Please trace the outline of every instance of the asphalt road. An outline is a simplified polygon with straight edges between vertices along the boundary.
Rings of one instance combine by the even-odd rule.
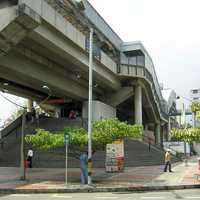
[[[61,200],[63,199],[68,200],[66,199],[73,200],[113,200],[117,199],[122,200],[163,200],[177,200],[177,199],[200,200],[200,189],[196,189],[194,190],[183,190],[171,191],[155,192],[135,193],[131,192],[117,193],[77,193],[57,194],[22,194],[2,195],[0,196],[0,200],[52,200]]]

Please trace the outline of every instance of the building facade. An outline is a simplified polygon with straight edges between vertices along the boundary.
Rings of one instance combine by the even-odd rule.
[[[193,89],[191,90],[190,91],[190,98],[192,101],[196,101],[200,100],[200,89]]]

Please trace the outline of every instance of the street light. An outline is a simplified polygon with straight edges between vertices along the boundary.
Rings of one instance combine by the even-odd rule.
[[[25,107],[24,106],[22,117],[22,125],[21,140],[20,155],[21,155],[20,158],[21,159],[20,162],[20,178],[21,180],[25,180],[26,178],[25,169],[24,156],[25,158],[24,153],[24,135],[26,123],[26,112],[27,108]]]
[[[184,103],[182,104],[183,108],[182,110],[183,124],[184,128],[187,128],[186,121],[185,117],[186,118],[185,108],[185,104]],[[176,99],[178,99],[182,98],[190,102],[191,104],[192,100],[191,99],[181,96],[177,96]],[[193,120],[193,129],[195,126],[195,118],[193,112],[192,114],[193,118],[192,122]],[[184,153],[186,157],[186,143],[184,140]],[[187,167],[187,157],[185,160],[185,164]],[[190,148],[191,150],[191,147]]]
[[[92,171],[92,99],[93,75],[93,35],[94,31],[93,28],[90,28],[90,35],[89,58],[89,86],[88,109],[88,184],[91,184],[92,182],[92,177],[91,179]]]
[[[43,104],[50,98],[52,94],[52,90],[46,85],[43,85],[42,88],[48,91],[48,96],[38,104],[38,108],[39,107]]]
[[[196,121],[194,113],[192,113],[192,126],[193,128],[196,127]],[[180,95],[175,98],[178,99],[182,98],[186,100],[191,103],[194,101],[190,99],[183,96],[180,96]],[[185,105],[183,102],[183,114],[184,120],[183,121],[185,126]]]

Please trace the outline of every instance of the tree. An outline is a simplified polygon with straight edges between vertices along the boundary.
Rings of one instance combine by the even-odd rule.
[[[195,101],[193,102],[192,102],[191,106],[191,110],[194,114],[194,120],[195,120],[197,119],[195,118],[200,119],[200,101]]]
[[[194,113],[198,113],[196,112],[200,111],[200,102],[199,101],[196,101],[192,102],[191,107],[191,111]]]
[[[171,133],[171,138],[174,139],[175,139],[179,141],[183,141],[191,144],[193,142],[200,142],[200,127],[196,127],[198,128],[189,128],[179,129],[175,128],[171,130],[170,135]]]
[[[105,149],[106,144],[110,143],[114,140],[118,139],[135,138],[141,138],[142,136],[143,129],[142,125],[130,125],[126,122],[121,122],[117,119],[105,119],[93,122],[92,127],[93,132],[92,133],[92,139],[93,149],[94,151]],[[25,140],[28,143],[32,145],[36,148],[44,151],[48,151],[54,149],[64,146],[64,131],[56,132],[51,132],[41,129],[37,129],[36,134],[32,134],[26,135]],[[69,127],[65,129],[69,135],[69,140],[70,148],[74,153],[81,152],[87,149],[87,131],[82,128],[69,128]]]

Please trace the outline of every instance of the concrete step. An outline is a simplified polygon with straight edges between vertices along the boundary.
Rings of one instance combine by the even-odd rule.
[[[150,151],[148,145],[140,141],[134,140],[128,140],[124,142],[125,146],[125,166],[128,167],[140,166],[151,165],[164,164],[164,152],[159,149],[152,147]],[[5,142],[4,148],[0,150],[0,166],[10,166],[14,167],[19,166],[20,145],[21,141],[20,136],[16,137],[16,135],[13,131],[13,134],[9,135],[9,136]],[[56,149],[54,152],[43,152],[34,150],[33,166],[36,167],[65,167],[65,148]],[[70,122],[66,119],[57,120],[59,119],[49,119],[48,118],[40,120],[39,127],[49,130],[63,130],[66,124],[81,127],[82,121],[78,119],[77,121]],[[105,151],[97,151],[93,157],[93,161],[94,167],[105,167],[105,161],[106,155]],[[79,167],[79,160],[74,158],[69,158],[68,163],[69,167]],[[27,129],[27,133],[30,133],[31,128],[33,130],[39,125],[35,123],[31,124],[29,124],[29,129]],[[25,147],[25,151],[27,154],[28,148],[27,144]]]

